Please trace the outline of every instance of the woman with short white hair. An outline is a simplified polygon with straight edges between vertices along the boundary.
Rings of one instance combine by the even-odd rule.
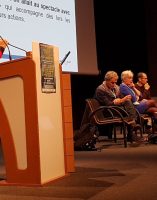
[[[127,71],[123,71],[121,74],[121,79],[122,81],[127,78],[129,77],[133,78],[134,75],[132,71],[130,70],[125,70]]]
[[[134,75],[132,71],[130,70],[125,70],[127,71],[123,71],[121,74],[122,85],[121,83],[120,88],[121,93],[125,96],[129,94],[132,96],[132,101],[134,105],[140,104],[138,102],[140,94],[140,91],[137,90],[133,82],[133,79]]]
[[[141,113],[149,112],[153,114],[153,113],[157,111],[157,107],[154,111],[154,106],[153,108],[153,112],[151,112],[152,110],[152,104],[149,103],[149,100],[144,99],[141,101],[139,101],[139,96],[140,98],[141,93],[140,91],[136,89],[135,84],[133,82],[133,77],[134,75],[132,71],[130,70],[126,70],[121,73],[121,77],[122,83],[120,85],[120,92],[124,95],[122,96],[131,95],[131,99],[137,110]]]

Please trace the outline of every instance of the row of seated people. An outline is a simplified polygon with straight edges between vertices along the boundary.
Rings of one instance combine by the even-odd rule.
[[[134,75],[132,71],[130,70],[126,70],[121,73],[121,83],[118,87],[117,83],[118,79],[118,74],[114,71],[109,71],[105,74],[104,79],[104,80],[101,85],[99,85],[96,89],[94,97],[98,100],[101,105],[109,106],[111,105],[122,106],[126,110],[130,117],[130,118],[135,120],[135,123],[134,128],[136,124],[137,114],[136,109],[140,114],[147,113],[151,115],[149,116],[153,116],[155,120],[154,120],[156,123],[157,111],[157,102],[151,98],[150,91],[150,87],[147,81],[148,81],[147,74],[143,72],[138,73],[138,81],[135,85],[133,82]],[[132,141],[137,140],[137,136],[133,135],[132,127],[128,127],[128,133],[127,137],[128,141]],[[148,123],[148,128],[151,128],[149,124]]]

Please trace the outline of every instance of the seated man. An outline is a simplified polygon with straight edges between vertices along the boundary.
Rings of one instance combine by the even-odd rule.
[[[138,80],[137,83],[135,83],[136,90],[137,88],[139,92],[140,91],[139,101],[142,101],[143,99],[147,99],[150,105],[151,103],[152,107],[154,107],[154,111],[151,112],[156,112],[157,104],[157,102],[153,99],[151,98],[150,85],[149,86],[148,81],[147,74],[143,72],[139,72],[137,75]]]
[[[110,105],[123,106],[129,115],[132,119],[136,120],[136,111],[131,101],[131,95],[127,95],[124,97],[122,97],[120,92],[119,87],[117,84],[118,79],[118,75],[116,72],[112,71],[108,71],[105,75],[103,83],[96,88],[95,94],[95,98],[99,101],[101,105],[105,105],[108,106]],[[128,140],[132,140],[132,136],[131,127],[128,127]]]
[[[136,90],[137,88],[140,92],[139,101],[142,101],[143,99],[147,99],[150,105],[152,105],[151,109],[150,107],[148,111],[149,113],[153,113],[155,114],[153,115],[157,115],[157,113],[155,113],[157,111],[156,107],[157,109],[157,102],[153,99],[151,98],[150,85],[148,83],[148,79],[147,74],[143,72],[139,72],[137,75],[137,79],[138,79],[137,83],[135,83]],[[149,129],[151,125],[151,121],[147,123],[148,127],[147,128]]]
[[[150,89],[150,85],[148,83],[148,79],[147,74],[143,72],[139,72],[137,75],[137,79],[138,79],[137,83],[135,83],[135,86],[141,93],[139,97],[139,101],[143,100],[144,99],[151,99]]]

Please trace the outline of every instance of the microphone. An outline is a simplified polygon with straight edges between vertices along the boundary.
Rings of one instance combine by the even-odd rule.
[[[0,48],[1,46],[0,51],[1,49],[1,54],[0,54],[2,58],[3,53],[5,49],[5,47],[7,47],[9,55],[9,59],[11,62],[12,58],[11,55],[10,50],[7,43],[3,38],[4,37],[0,36],[1,40],[2,40],[3,44],[1,42],[0,46],[1,44]]]
[[[71,52],[69,51],[65,56],[61,62],[61,66],[63,64]]]

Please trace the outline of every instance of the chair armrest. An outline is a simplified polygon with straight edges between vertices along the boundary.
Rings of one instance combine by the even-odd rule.
[[[110,108],[111,107],[105,106],[100,106],[100,107],[96,109],[89,114],[89,118],[90,120],[93,116],[94,115],[98,112],[101,111],[102,111],[102,112],[106,110],[106,111],[111,115],[107,117],[112,117],[113,119],[114,116]]]
[[[129,115],[126,111],[126,110],[121,107],[117,106],[113,105],[115,106],[110,106],[110,107],[115,109],[120,112],[120,115],[121,113],[123,117],[129,117]]]
[[[109,114],[110,115],[105,117],[104,115],[104,118],[110,118],[114,119],[115,118],[120,118],[123,122],[124,120],[123,114],[119,111],[122,109],[117,110],[119,109],[117,107],[119,106],[100,106],[100,107],[96,109],[92,112],[89,114],[89,119],[91,119],[97,112],[101,111],[102,112],[107,111]],[[116,117],[115,115],[116,112]]]

